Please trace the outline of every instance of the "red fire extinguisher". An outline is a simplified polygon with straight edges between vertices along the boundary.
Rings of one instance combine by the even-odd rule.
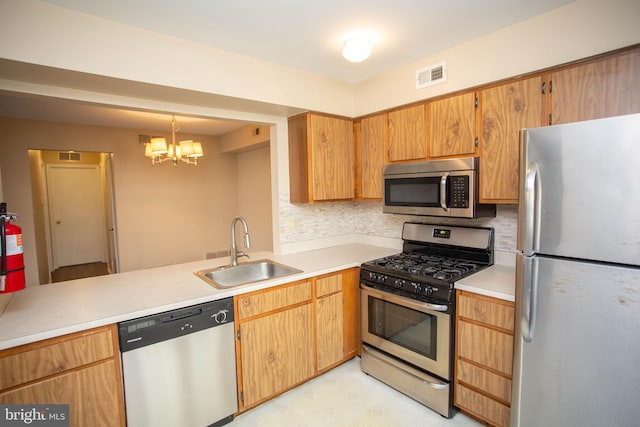
[[[20,227],[10,222],[10,220],[14,220],[18,217],[14,214],[8,214],[6,210],[6,203],[0,203],[0,293],[7,293],[21,290],[25,288],[25,278],[23,252],[22,231]]]

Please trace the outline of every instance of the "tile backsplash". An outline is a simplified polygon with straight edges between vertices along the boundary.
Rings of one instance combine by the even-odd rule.
[[[434,217],[382,214],[382,202],[368,201],[319,203],[313,204],[290,204],[288,194],[281,194],[279,202],[280,217],[280,240],[282,244],[298,243],[306,241],[337,237],[351,234],[400,239],[403,222],[412,221],[448,225],[467,225],[491,227],[495,228],[495,250],[511,252],[516,251],[517,223],[518,210],[516,205],[498,205],[496,218],[466,219],[447,219]]]

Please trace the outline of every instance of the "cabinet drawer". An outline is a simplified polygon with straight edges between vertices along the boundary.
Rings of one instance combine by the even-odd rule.
[[[462,360],[458,359],[456,365],[457,370],[456,375],[457,380],[466,383],[491,395],[505,402],[510,403],[511,395],[511,380],[466,362]]]
[[[342,274],[336,274],[334,275],[316,279],[316,297],[320,298],[321,297],[329,294],[338,292],[342,290]]]
[[[508,376],[512,376],[513,350],[513,336],[499,331],[463,321],[458,321],[458,348],[457,352],[459,356],[498,371]]]
[[[513,303],[507,302],[503,303],[488,299],[477,297],[472,297],[463,292],[459,292],[457,304],[459,316],[480,322],[510,331],[514,331],[514,310]]]
[[[481,394],[467,388],[457,383],[455,389],[455,404],[466,411],[489,422],[494,425],[499,426],[509,426],[510,408]]]
[[[305,282],[294,284],[284,286],[238,297],[238,319],[243,319],[283,308],[288,306],[307,301],[311,301],[311,282]]]
[[[37,343],[25,345],[0,352],[0,391],[15,386],[69,370],[97,361],[113,357],[113,337],[111,328],[102,328],[68,335]]]
[[[5,393],[0,393],[0,404],[30,404],[34,402],[52,404],[69,404],[69,425],[73,427],[78,426],[124,426],[124,419],[121,415],[118,391],[122,385],[118,382],[119,374],[115,360],[110,360],[85,368],[68,372],[51,378],[14,389]]]

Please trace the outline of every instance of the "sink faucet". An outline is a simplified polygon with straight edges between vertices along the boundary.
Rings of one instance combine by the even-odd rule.
[[[231,227],[231,245],[230,249],[231,265],[236,266],[238,265],[237,258],[244,256],[249,257],[247,253],[242,252],[238,252],[237,247],[235,233],[236,222],[240,221],[243,225],[244,231],[244,246],[247,250],[251,245],[249,232],[247,223],[243,217],[236,217],[232,220]]]

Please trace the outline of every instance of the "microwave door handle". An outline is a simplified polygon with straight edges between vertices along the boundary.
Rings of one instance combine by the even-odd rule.
[[[447,212],[451,211],[450,210],[450,209],[447,205],[447,181],[449,174],[446,174],[441,177],[440,184],[440,204],[441,208]]]

